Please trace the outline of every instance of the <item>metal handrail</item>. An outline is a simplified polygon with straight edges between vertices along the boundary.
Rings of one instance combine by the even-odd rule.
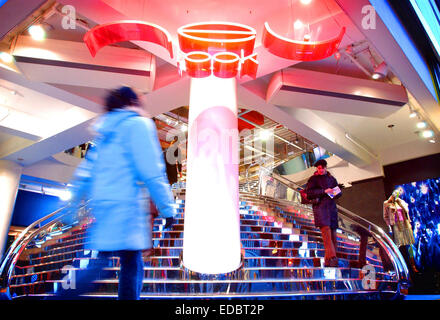
[[[350,221],[363,229],[376,240],[379,245],[383,248],[390,259],[397,274],[400,283],[405,285],[410,284],[408,268],[404,259],[398,248],[392,240],[383,230],[383,229],[343,207],[337,205],[338,212],[342,215],[343,218]],[[280,183],[299,192],[303,188],[295,183],[277,174],[272,172],[271,176]],[[282,179],[288,180],[288,182],[282,181]]]
[[[53,217],[64,210],[65,210],[74,206],[70,202],[69,204],[59,209],[58,209],[42,218],[41,218],[34,222],[21,232],[19,236],[15,240],[10,247],[5,255],[0,267],[0,288],[3,289],[9,288],[11,276],[14,268],[19,256],[26,247],[31,240],[43,230],[45,230],[58,222],[68,215],[73,213],[70,211],[63,214],[51,221],[35,230],[31,230],[43,222]],[[85,205],[78,209],[84,208],[87,204]],[[29,231],[31,231],[29,235]]]
[[[343,215],[345,219],[349,220],[369,232],[369,233],[381,246],[389,257],[397,273],[398,278],[400,282],[407,284],[409,283],[409,271],[405,261],[403,257],[398,248],[389,236],[378,226],[361,217],[341,206],[337,205],[338,211]]]

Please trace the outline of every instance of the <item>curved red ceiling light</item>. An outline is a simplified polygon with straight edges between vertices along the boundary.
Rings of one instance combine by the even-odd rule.
[[[248,26],[236,23],[224,22],[202,22],[200,23],[194,23],[183,26],[178,29],[178,36],[180,48],[182,52],[187,53],[195,51],[203,51],[211,54],[215,54],[219,52],[231,52],[240,55],[243,50],[244,56],[251,55],[253,51],[256,37],[256,31],[252,28]]]
[[[96,26],[88,31],[84,37],[84,41],[93,57],[103,47],[114,43],[126,41],[145,41],[154,43],[163,47],[168,50],[171,58],[173,58],[173,51],[171,37],[167,30],[157,25],[141,21],[123,20]]]
[[[291,60],[304,61],[314,61],[324,59],[334,54],[337,50],[345,33],[346,29],[345,27],[342,28],[338,36],[332,39],[323,41],[299,41],[286,38],[277,34],[272,30],[270,28],[267,22],[265,21],[262,39],[264,47],[268,49],[268,51],[277,56]]]

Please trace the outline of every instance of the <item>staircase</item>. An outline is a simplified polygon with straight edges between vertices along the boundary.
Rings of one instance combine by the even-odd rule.
[[[324,251],[319,229],[314,227],[313,216],[309,207],[247,193],[240,192],[241,239],[243,256],[241,268],[229,274],[205,275],[191,272],[182,265],[183,230],[185,204],[184,200],[176,200],[178,220],[171,230],[163,230],[164,219],[154,219],[153,232],[154,253],[144,264],[142,299],[214,299],[218,298],[261,299],[392,299],[400,294],[401,278],[396,270],[385,270],[379,255],[379,243],[369,242],[367,253],[367,266],[362,269],[350,267],[359,257],[359,237],[347,228],[338,229],[338,255],[341,265],[337,268],[323,268]],[[40,299],[47,296],[62,285],[62,281],[69,278],[69,272],[81,272],[96,255],[94,251],[84,250],[88,222],[87,218],[79,223],[63,227],[57,222],[51,225],[51,231],[42,228],[10,252],[1,267],[3,290],[8,289],[12,298],[27,298]],[[108,265],[95,284],[96,289],[85,297],[99,299],[117,298],[119,264],[118,257],[108,258]],[[340,225],[347,225],[341,220]]]

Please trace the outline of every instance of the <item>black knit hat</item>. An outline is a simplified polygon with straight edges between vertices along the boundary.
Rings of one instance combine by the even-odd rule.
[[[137,95],[132,88],[125,86],[120,87],[120,88],[110,91],[105,100],[105,106],[107,111],[112,111],[113,109],[124,108],[128,106],[137,105],[139,104]]]
[[[323,159],[316,161],[314,165],[314,167],[316,167],[321,166],[326,168],[327,166],[327,161]]]

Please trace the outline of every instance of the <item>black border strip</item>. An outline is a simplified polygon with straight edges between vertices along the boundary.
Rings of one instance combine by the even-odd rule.
[[[14,56],[16,62],[21,63],[27,63],[44,65],[48,66],[63,67],[69,68],[89,70],[106,72],[124,74],[150,77],[150,71],[138,70],[123,68],[112,67],[106,66],[86,64],[70,62],[53,60],[49,60],[37,58],[33,58],[20,56]]]
[[[284,85],[282,85],[280,90],[295,92],[309,94],[333,97],[351,100],[355,100],[367,102],[383,104],[397,106],[403,106],[407,103],[405,102],[396,101],[392,100],[382,99],[370,97],[356,95],[346,94],[334,92],[299,87]]]

